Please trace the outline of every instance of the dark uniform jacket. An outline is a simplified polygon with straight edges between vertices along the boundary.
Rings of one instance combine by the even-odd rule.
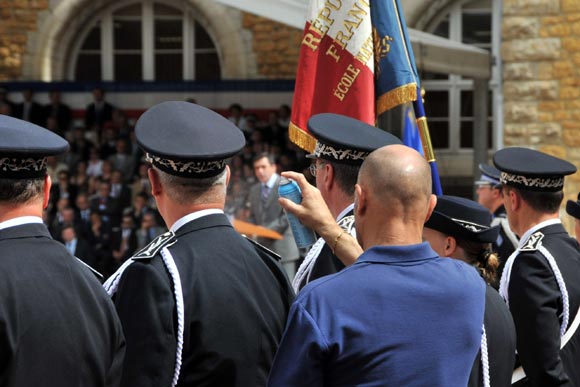
[[[184,302],[184,326],[181,368],[177,386],[251,387],[265,385],[272,361],[282,334],[293,295],[290,285],[278,262],[270,256],[261,256],[262,252],[254,244],[237,233],[223,214],[210,214],[189,222],[177,230],[174,236],[169,232],[158,238],[138,254],[123,272],[114,299],[127,339],[127,355],[124,368],[123,387],[152,387],[171,386],[176,363],[178,324],[176,301],[172,278],[165,265],[161,253],[166,245],[177,266]]]
[[[63,245],[52,240],[44,224],[25,224],[0,230],[0,385],[4,387],[53,386],[64,387],[119,386],[121,376],[125,345],[121,326],[113,305],[93,273],[70,255]]]
[[[505,302],[496,290],[487,284],[486,289],[484,323],[486,333],[489,367],[490,386],[495,387],[506,387],[510,386],[515,359],[516,341],[516,334],[514,324],[508,307]],[[483,374],[481,356],[481,349],[475,360],[474,366],[470,375],[468,387],[483,387]]]
[[[505,263],[518,246],[514,245],[507,234],[505,227],[509,227],[507,221],[507,216],[504,205],[501,205],[493,214],[494,217],[493,224],[498,224],[500,227],[500,232],[497,241],[493,243],[493,249],[499,256],[499,261],[500,263],[497,272],[501,274],[505,265]],[[499,288],[499,283],[492,283],[492,286],[497,289]],[[499,282],[499,275],[498,280]]]
[[[314,281],[316,279],[341,271],[345,266],[332,252],[330,246],[325,242],[324,245],[318,256],[309,276],[306,276],[301,282],[299,288],[300,290],[310,282]],[[353,209],[344,215],[339,221],[339,222],[347,217],[353,217],[354,215]]]
[[[575,239],[571,238],[560,223],[542,227],[521,243],[522,248],[512,266],[509,284],[509,305],[516,327],[519,359],[528,377],[521,385],[540,387],[563,386],[580,386],[580,331],[576,333],[564,349],[560,350],[560,330],[563,308],[562,296],[554,274],[546,258],[538,249],[541,244],[552,254],[562,275],[569,297],[569,327],[577,314],[580,304],[580,247]]]

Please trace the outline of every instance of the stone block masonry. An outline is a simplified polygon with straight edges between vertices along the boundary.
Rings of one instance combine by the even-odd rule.
[[[505,113],[504,140],[506,146],[522,146],[531,147],[568,160],[580,167],[580,0],[503,0],[502,52],[504,85],[504,109]],[[566,179],[565,192],[565,199],[575,199],[580,187],[580,172]],[[561,210],[563,222],[570,232],[573,228],[573,221]]]
[[[22,73],[23,59],[26,49],[28,32],[37,30],[37,15],[39,11],[48,9],[49,5],[48,0],[0,0],[0,81],[6,81],[19,79]]]

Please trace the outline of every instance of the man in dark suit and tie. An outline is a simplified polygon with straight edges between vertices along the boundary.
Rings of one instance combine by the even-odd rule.
[[[44,114],[47,121],[49,118],[54,120],[59,133],[66,133],[70,129],[72,121],[72,115],[71,110],[69,106],[61,102],[61,96],[60,91],[56,90],[50,91],[50,103],[44,106]]]
[[[25,89],[22,93],[23,98],[23,102],[16,106],[16,112],[15,116],[23,120],[33,123],[37,125],[45,125],[45,119],[44,110],[40,104],[33,100],[34,92],[30,89]]]
[[[94,267],[96,263],[94,258],[93,249],[89,242],[85,239],[77,235],[77,233],[72,225],[65,225],[61,232],[61,238],[67,249],[72,255],[80,259],[84,262],[90,266]]]
[[[273,156],[267,153],[262,153],[255,157],[253,166],[255,175],[258,181],[255,185],[251,187],[248,196],[249,216],[248,220],[252,223],[260,225],[273,230],[283,235],[283,240],[274,240],[266,238],[258,238],[259,243],[272,250],[280,255],[285,268],[290,278],[293,278],[296,270],[296,262],[299,258],[299,252],[297,247],[285,213],[278,201],[278,189],[280,182],[280,177],[276,172],[276,164]]]
[[[99,87],[92,90],[93,99],[94,101],[86,107],[85,116],[85,128],[88,130],[96,129],[99,136],[103,128],[104,123],[112,120],[113,106],[104,99],[105,93],[103,89]]]

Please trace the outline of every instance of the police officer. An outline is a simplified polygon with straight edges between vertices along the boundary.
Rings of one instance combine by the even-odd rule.
[[[580,292],[580,247],[575,239],[570,237],[562,225],[558,215],[563,196],[564,176],[576,173],[576,167],[567,161],[530,149],[515,147],[503,149],[494,154],[494,165],[501,171],[500,181],[510,227],[516,234],[521,236],[517,251],[507,260],[500,283],[500,293],[508,304],[516,326],[518,358],[523,368],[517,369],[512,380],[518,384],[541,387],[560,386],[580,386],[580,334],[575,332],[579,322]]]
[[[123,387],[198,386],[224,386],[239,387],[264,385],[282,333],[293,294],[291,287],[275,255],[236,233],[223,211],[230,171],[226,161],[245,146],[244,135],[233,123],[212,111],[189,102],[164,102],[151,108],[143,114],[136,124],[136,137],[152,166],[148,172],[154,198],[169,231],[156,239],[124,264],[105,284],[107,291],[112,294],[127,337],[127,354],[123,376]]]
[[[316,178],[316,185],[332,214],[340,226],[351,235],[355,234],[353,209],[354,205],[354,188],[360,168],[367,155],[374,150],[386,145],[402,143],[398,138],[387,132],[352,118],[332,113],[323,113],[311,117],[307,124],[310,132],[317,140],[314,152],[306,157],[314,159],[310,167],[311,174]],[[318,278],[335,273],[344,268],[345,264],[334,255],[331,248],[321,237],[308,252],[295,277],[293,283],[294,290],[297,292],[310,282]]]
[[[578,198],[577,201],[569,200],[568,201],[566,206],[566,210],[568,214],[574,218],[575,230],[575,235],[577,240],[580,241],[580,194],[578,194]]]
[[[503,269],[505,262],[518,246],[518,239],[509,226],[501,192],[501,185],[499,181],[500,175],[500,171],[491,165],[481,164],[479,166],[481,173],[480,179],[475,182],[478,203],[487,208],[493,214],[492,226],[500,225],[500,231],[496,241],[493,242],[493,250],[499,254],[499,259],[500,265],[498,271],[500,274]],[[500,284],[496,281],[491,284],[497,289]]]
[[[484,321],[481,347],[470,376],[468,387],[487,386],[510,386],[516,348],[515,328],[510,312],[500,295],[489,284],[495,281],[498,259],[491,246],[492,242],[497,240],[500,226],[491,226],[491,214],[486,208],[471,200],[453,196],[439,196],[434,210],[423,231],[424,238],[440,256],[454,258],[471,264],[478,270],[487,284],[486,288]]]
[[[0,385],[9,387],[38,386],[76,387],[81,386],[119,386],[125,349],[125,344],[121,326],[113,305],[93,273],[69,253],[63,245],[53,240],[41,218],[43,210],[48,204],[51,181],[47,173],[47,157],[65,153],[69,143],[52,132],[28,122],[0,115],[0,295]]]

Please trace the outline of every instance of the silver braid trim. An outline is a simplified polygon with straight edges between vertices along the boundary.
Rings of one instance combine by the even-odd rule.
[[[483,387],[491,387],[490,377],[489,356],[487,339],[485,325],[482,326],[481,350],[482,375],[483,381]]]
[[[316,147],[313,154],[316,157],[326,156],[336,160],[342,161],[347,160],[354,161],[358,161],[363,162],[370,152],[363,151],[358,151],[350,149],[342,149],[333,147],[329,145],[317,142]]]
[[[303,262],[300,266],[297,273],[293,279],[292,286],[296,294],[300,289],[300,285],[306,277],[306,284],[310,283],[310,276],[317,260],[324,246],[325,242],[323,238],[319,238],[315,244],[311,248],[308,252]],[[356,238],[356,231],[354,227],[354,216],[350,215],[344,217],[338,221],[338,225],[352,236]]]
[[[557,264],[553,256],[544,246],[540,245],[538,249],[546,258],[551,267],[556,279],[559,288],[562,295],[563,312],[562,323],[560,329],[560,337],[564,336],[569,322],[569,297],[566,286],[561,273]]]
[[[549,178],[533,177],[527,177],[520,175],[512,174],[505,172],[501,172],[500,177],[500,183],[509,185],[511,183],[517,185],[534,188],[555,189],[562,189],[564,185],[564,178],[562,177]]]
[[[108,295],[111,297],[117,292],[118,286],[124,272],[128,266],[134,262],[132,259],[128,259],[128,260],[124,262],[122,266],[112,275],[106,280],[103,286]]]
[[[178,382],[182,363],[182,356],[184,341],[183,337],[184,335],[184,304],[183,293],[179,273],[173,257],[167,247],[164,247],[161,251],[161,255],[164,263],[168,271],[172,278],[174,287],[174,293],[176,302],[177,316],[178,321],[177,328],[177,345],[175,366],[174,375],[172,382],[172,387],[176,386]]]
[[[558,266],[552,254],[539,242],[539,246],[537,248],[547,260],[553,272],[562,296],[563,311],[562,322],[560,329],[560,337],[564,336],[569,322],[569,297],[566,286]],[[506,302],[509,308],[509,283],[513,264],[521,249],[516,249],[506,262],[500,282],[499,292]]]

